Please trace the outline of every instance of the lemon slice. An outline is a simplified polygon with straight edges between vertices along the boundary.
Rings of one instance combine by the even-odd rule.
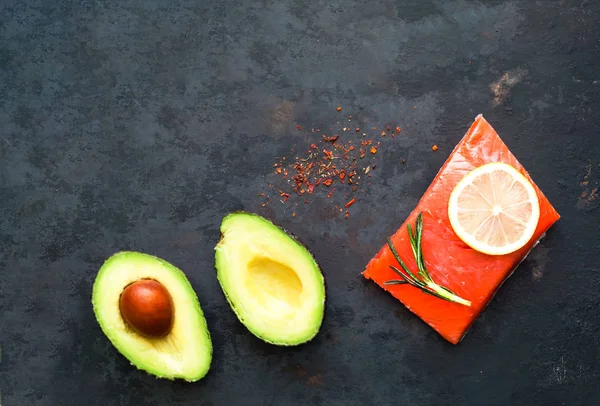
[[[536,191],[531,182],[516,169],[512,166],[504,163],[496,162],[480,166],[468,173],[454,188],[450,196],[448,211],[450,223],[454,231],[463,242],[475,250],[490,255],[505,255],[520,249],[528,243],[534,234],[540,217],[539,203]]]

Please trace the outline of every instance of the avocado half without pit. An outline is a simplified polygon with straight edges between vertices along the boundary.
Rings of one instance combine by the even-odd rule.
[[[203,378],[208,372],[212,359],[212,342],[205,318],[196,294],[184,273],[178,268],[164,260],[147,254],[136,252],[121,252],[112,256],[102,265],[95,280],[92,295],[92,303],[96,318],[102,330],[118,351],[136,367],[160,378],[173,379],[177,378],[192,382]]]
[[[218,281],[227,300],[240,322],[253,334],[268,343],[284,346],[298,345],[309,341],[316,336],[322,324],[325,304],[325,285],[323,275],[316,261],[307,248],[297,239],[270,221],[256,214],[243,212],[228,214],[223,220],[220,228],[221,238],[215,249],[215,263]]]

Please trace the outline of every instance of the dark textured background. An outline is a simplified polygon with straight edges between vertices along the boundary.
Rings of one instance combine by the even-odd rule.
[[[600,145],[599,1],[437,1],[433,0],[329,1],[93,1],[3,0],[0,5],[0,324],[2,405],[288,405],[404,404],[409,405],[596,405],[600,398],[598,288]],[[477,114],[483,112],[560,212],[563,218],[502,288],[461,344],[453,347],[376,286],[357,277],[368,260],[402,222]],[[131,367],[112,347],[94,320],[90,299],[92,281],[103,260],[120,249],[135,249],[161,256],[186,271],[204,307],[214,342],[214,360],[208,377],[195,384],[157,380]],[[322,265],[328,284],[327,315],[320,334],[311,344],[286,350],[260,343],[238,323],[219,290],[213,268],[213,250],[222,216],[235,208],[262,213],[293,232],[309,246]],[[327,207],[327,198],[317,196],[292,219],[289,207],[274,203],[262,208],[257,195],[271,182],[274,157],[306,146],[306,135],[294,125],[336,127],[349,114],[365,127],[397,122],[410,132],[386,144],[373,177],[347,220]]]

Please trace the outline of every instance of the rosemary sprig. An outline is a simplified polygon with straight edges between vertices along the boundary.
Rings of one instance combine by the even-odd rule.
[[[411,247],[414,255],[418,270],[417,276],[412,272],[401,259],[390,239],[386,239],[392,253],[402,268],[402,271],[393,265],[389,267],[403,279],[397,280],[392,280],[384,282],[385,285],[392,285],[407,284],[420,289],[424,292],[439,298],[467,306],[471,307],[471,302],[460,297],[447,288],[434,282],[425,265],[422,248],[422,233],[423,227],[422,212],[417,217],[414,232],[410,225],[407,226]]]

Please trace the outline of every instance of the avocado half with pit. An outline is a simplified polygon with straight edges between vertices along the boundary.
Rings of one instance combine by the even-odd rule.
[[[215,264],[218,280],[225,296],[238,319],[251,333],[268,343],[284,346],[298,345],[309,341],[317,335],[323,320],[325,304],[325,286],[323,274],[311,253],[298,240],[270,221],[256,214],[241,212],[228,214],[223,220],[220,228],[221,238],[216,247]]]
[[[102,330],[118,351],[136,367],[160,378],[173,379],[179,378],[190,382],[199,380],[206,375],[210,367],[213,352],[211,338],[203,312],[196,294],[184,273],[179,269],[166,261],[151,255],[137,252],[120,252],[107,259],[100,269],[94,283],[92,295],[93,308],[98,322]]]

